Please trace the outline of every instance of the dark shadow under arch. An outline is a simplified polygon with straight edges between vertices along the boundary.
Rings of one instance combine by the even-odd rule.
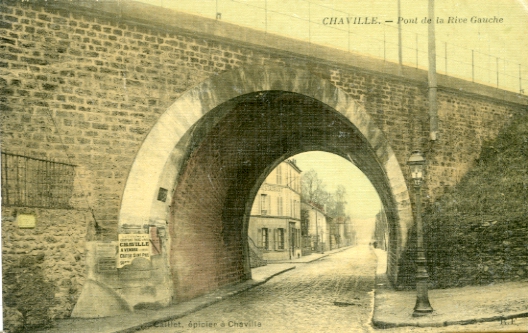
[[[172,199],[170,227],[172,243],[171,254],[171,265],[174,282],[175,300],[182,300],[191,298],[222,285],[244,280],[250,277],[247,238],[248,217],[255,194],[267,175],[280,161],[302,152],[321,150],[336,154],[350,160],[367,175],[378,192],[391,222],[396,223],[397,210],[386,175],[375,153],[355,126],[343,115],[321,102],[300,94],[281,91],[265,91],[240,96],[230,102],[230,111],[225,113],[225,106],[221,105],[210,113],[220,112],[225,115],[207,133],[201,140],[193,140],[181,169]],[[204,132],[199,129],[193,133]]]
[[[227,284],[249,278],[250,274],[246,244],[247,224],[243,218],[267,172],[283,159],[304,151],[321,150],[337,154],[350,160],[364,172],[377,190],[391,224],[392,233],[388,275],[394,281],[398,274],[398,260],[407,240],[407,231],[413,223],[407,187],[398,160],[382,134],[360,104],[330,83],[306,71],[287,68],[240,68],[211,78],[183,94],[160,118],[142,144],[130,172],[123,195],[119,221],[120,232],[127,232],[122,226],[143,226],[168,219],[171,231],[170,269],[172,273],[172,288],[176,300],[187,299]],[[174,189],[165,203],[157,200],[158,188]]]

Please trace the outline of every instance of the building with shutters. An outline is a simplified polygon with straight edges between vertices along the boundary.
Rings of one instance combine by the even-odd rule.
[[[269,174],[257,193],[252,207],[248,232],[248,240],[253,263],[260,258],[266,261],[293,259],[301,256],[301,228],[300,224],[301,210],[301,171],[296,165],[294,160],[286,160],[280,164]]]
[[[306,225],[304,229],[309,237],[311,245],[311,251],[321,253],[330,250],[330,240],[331,230],[328,221],[329,218],[326,213],[324,207],[315,203],[309,203],[303,202],[302,207],[304,219],[306,221],[303,221]]]

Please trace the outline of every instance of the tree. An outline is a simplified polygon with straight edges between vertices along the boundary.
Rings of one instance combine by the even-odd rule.
[[[327,202],[330,195],[325,189],[325,185],[322,179],[319,178],[317,172],[313,169],[311,169],[305,173],[303,173],[301,182],[302,186],[302,198],[304,202],[315,203],[324,206]]]
[[[303,201],[318,205],[322,207],[326,207],[326,212],[332,216],[346,216],[345,209],[347,204],[346,197],[346,189],[344,185],[339,185],[334,193],[331,193],[327,191],[323,180],[319,178],[318,173],[313,169],[311,169],[302,175],[302,197]]]
[[[346,188],[342,185],[338,185],[336,191],[332,194],[332,198],[331,203],[328,207],[328,213],[333,216],[337,217],[338,216],[346,216],[345,208],[347,204],[346,197]]]

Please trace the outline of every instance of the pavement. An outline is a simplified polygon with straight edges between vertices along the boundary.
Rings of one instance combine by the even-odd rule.
[[[222,332],[231,333],[235,331],[246,333],[264,333],[293,332],[306,333],[339,332],[372,333],[370,322],[373,305],[373,291],[375,283],[376,257],[367,245],[354,247],[325,257],[310,264],[300,264],[294,269],[271,279],[263,284],[177,320],[166,322],[141,331],[145,333],[157,333]]]
[[[349,247],[344,247],[322,253],[311,253],[310,255],[299,257],[301,258],[296,258],[285,260],[268,261],[268,265],[273,264],[271,265],[290,263],[309,263],[318,260],[327,256],[334,253],[343,251],[350,248],[352,246],[347,246]]]
[[[83,318],[74,318],[60,319],[56,320],[53,327],[45,330],[40,330],[35,332],[59,333],[86,332],[113,333],[122,333],[135,332],[141,329],[153,326],[166,321],[178,319],[230,297],[265,283],[275,276],[296,268],[296,264],[306,264],[320,259],[334,253],[343,251],[351,247],[345,247],[336,250],[325,252],[324,254],[316,253],[297,259],[282,261],[277,261],[272,264],[252,269],[252,279],[244,282],[224,287],[212,293],[184,302],[160,309],[154,310],[138,310],[133,313],[129,314],[110,317],[87,319]]]
[[[429,291],[429,298],[434,311],[431,315],[417,318],[412,317],[416,296],[415,291],[397,291],[391,288],[386,276],[386,252],[376,249],[375,253],[378,258],[372,322],[375,328],[388,328],[408,326],[427,327],[441,327],[451,325],[461,325],[492,321],[498,321],[524,317],[528,317],[528,281],[512,282],[486,286],[473,286]],[[130,314],[119,316],[91,319],[72,318],[56,320],[54,327],[38,332],[64,333],[77,332],[88,332],[115,333],[134,332],[164,322],[181,318],[237,294],[265,283],[275,276],[293,269],[300,264],[306,264],[349,248],[342,248],[322,254],[317,253],[297,259],[272,263],[252,270],[252,280],[224,287],[212,293],[159,310],[140,310]],[[353,300],[336,300],[336,306],[339,302],[352,304]]]
[[[517,318],[528,317],[528,281],[511,282],[481,286],[468,286],[459,288],[439,289],[429,290],[429,297],[430,303],[434,310],[430,315],[419,317],[412,317],[413,310],[416,300],[416,291],[397,291],[392,289],[385,274],[386,252],[376,249],[374,251],[378,257],[378,265],[373,316],[372,321],[375,328],[387,328],[408,326],[425,327],[439,327],[455,325],[464,325],[497,321],[505,322]]]

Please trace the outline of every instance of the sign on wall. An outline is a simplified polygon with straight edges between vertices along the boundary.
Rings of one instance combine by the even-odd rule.
[[[118,259],[117,268],[120,268],[124,266],[132,263],[135,258],[144,258],[150,260],[150,243],[149,234],[119,234],[119,244]]]
[[[34,215],[26,214],[19,214],[16,220],[19,228],[35,228],[36,224],[36,219]]]
[[[105,243],[101,243],[96,243],[97,272],[111,272],[116,270],[116,253],[117,247],[115,242]]]

